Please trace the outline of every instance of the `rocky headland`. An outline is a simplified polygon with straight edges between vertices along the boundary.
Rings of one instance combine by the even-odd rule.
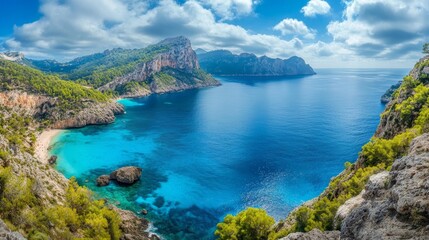
[[[249,53],[243,53],[239,55],[232,54],[230,51],[224,50],[217,50],[209,52],[199,51],[198,58],[202,69],[211,74],[222,76],[284,76],[307,75],[311,75],[316,74],[310,65],[305,62],[302,58],[295,56],[288,59],[270,58],[266,56],[258,57],[256,55]]]

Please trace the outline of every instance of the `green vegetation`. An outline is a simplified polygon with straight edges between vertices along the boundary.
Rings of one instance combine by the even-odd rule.
[[[47,75],[37,70],[8,61],[4,60],[0,60],[0,91],[21,90],[31,93],[47,95],[53,97],[59,98],[59,108],[65,111],[74,109],[82,105],[82,100],[99,101],[106,101],[110,98],[108,96],[94,89],[84,87],[78,84],[68,81],[64,81],[53,75]]]
[[[128,93],[132,93],[137,91],[142,90],[150,91],[150,88],[146,82],[143,82],[131,81],[121,85],[120,85],[115,89],[115,93],[120,94],[118,95],[123,95]]]
[[[9,111],[9,113],[5,114],[8,110],[6,107],[0,106],[0,134],[8,140],[9,145],[19,148],[26,152],[33,154],[36,140],[34,133],[28,130],[32,122],[32,117],[29,116],[23,113],[19,114],[18,113]],[[8,161],[9,152],[6,150],[0,150],[0,156],[4,161]]]
[[[70,63],[77,66],[69,72],[63,74],[64,77],[71,80],[75,80],[82,84],[95,87],[99,87],[113,80],[117,77],[126,75],[128,73],[132,72],[136,67],[138,65],[151,60],[158,54],[168,50],[168,47],[164,45],[153,45],[143,49],[115,49],[111,51],[107,51],[102,54],[98,54],[97,58],[93,55],[81,58]]]
[[[267,214],[265,210],[254,208],[248,208],[241,212],[236,216],[228,214],[224,219],[224,221],[218,224],[215,233],[218,239],[225,240],[261,240],[268,239],[268,234],[269,236],[271,226],[275,223],[275,220]]]
[[[24,176],[19,176],[12,172],[10,167],[6,168],[0,167],[0,216],[12,230],[21,230],[30,239],[119,239],[121,235],[119,227],[120,219],[116,212],[106,207],[104,201],[100,200],[94,200],[92,194],[88,189],[78,186],[74,178],[70,180],[66,195],[65,205],[44,206],[37,196],[37,192],[34,181]]]

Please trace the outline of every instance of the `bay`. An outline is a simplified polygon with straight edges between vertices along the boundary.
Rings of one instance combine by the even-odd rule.
[[[346,161],[354,162],[363,144],[369,140],[375,130],[384,107],[380,102],[380,97],[388,87],[400,80],[407,73],[407,69],[319,69],[317,75],[296,77],[263,78],[259,77],[219,78],[223,86],[119,101],[126,106],[126,115],[118,116],[115,123],[104,126],[91,126],[64,132],[54,140],[51,152],[59,157],[57,169],[67,177],[75,176],[79,182],[93,190],[98,196],[122,207],[139,213],[143,209],[147,209],[155,231],[167,239],[212,239],[215,226],[228,212],[234,214],[249,206],[265,208],[277,221],[285,217],[293,208],[319,195],[328,184],[330,179],[342,171]],[[106,187],[95,187],[95,179],[102,174],[107,174],[119,167],[133,165],[144,168],[141,181],[130,187],[111,184]]]

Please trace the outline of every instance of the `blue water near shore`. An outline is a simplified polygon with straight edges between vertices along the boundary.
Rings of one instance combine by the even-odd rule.
[[[168,239],[212,239],[215,225],[227,213],[236,213],[248,206],[262,207],[278,220],[285,217],[290,210],[305,201],[315,197],[326,187],[330,179],[342,171],[344,162],[354,161],[363,144],[368,141],[375,130],[384,107],[380,102],[380,97],[389,86],[400,80],[408,72],[404,69],[320,69],[317,75],[305,77],[275,78],[219,78],[223,86],[162,95],[154,95],[145,98],[121,101],[126,107],[126,114],[118,117],[115,123],[105,126],[94,126],[67,131],[56,138],[51,153],[59,156],[58,169],[67,177],[76,176],[80,183],[94,190],[99,197],[108,198],[111,202],[136,212],[144,208],[149,211],[148,217],[161,235]],[[113,184],[102,188],[95,187],[95,178],[125,165],[135,165],[143,168],[142,180],[130,188]]]

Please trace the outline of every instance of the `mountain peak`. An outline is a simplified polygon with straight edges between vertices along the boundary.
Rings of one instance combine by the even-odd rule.
[[[177,37],[169,38],[165,39],[158,43],[158,44],[163,45],[178,45],[191,46],[191,43],[189,39],[183,36],[179,36]]]

